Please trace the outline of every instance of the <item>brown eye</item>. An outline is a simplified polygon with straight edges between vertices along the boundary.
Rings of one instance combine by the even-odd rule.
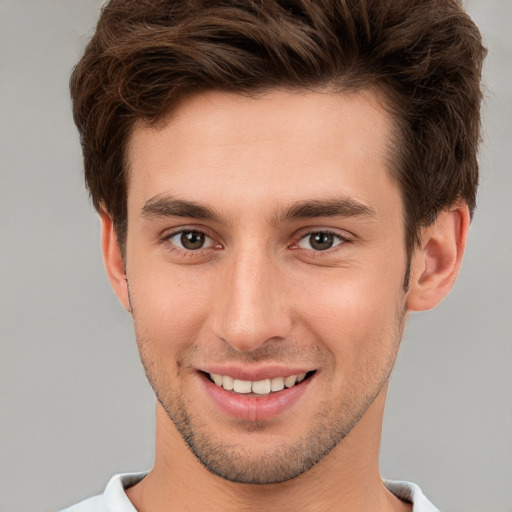
[[[319,251],[324,251],[329,249],[342,243],[343,239],[339,236],[333,233],[320,231],[318,232],[313,232],[307,235],[300,240],[298,244],[299,247],[305,249]]]
[[[194,231],[184,232],[181,235],[180,240],[183,247],[190,250],[194,250],[202,248],[204,244],[205,239],[205,235],[202,233]]]
[[[204,233],[200,231],[190,230],[184,230],[176,233],[169,238],[169,241],[181,249],[192,251],[213,247],[214,241]]]

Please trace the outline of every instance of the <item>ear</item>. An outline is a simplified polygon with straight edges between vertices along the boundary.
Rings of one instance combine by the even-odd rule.
[[[111,217],[103,211],[100,216],[102,227],[102,251],[104,263],[109,280],[114,291],[123,306],[127,311],[131,312],[130,302],[124,262],[121,253],[113,223]]]
[[[457,277],[462,262],[470,220],[468,206],[459,204],[439,213],[436,221],[422,232],[420,245],[415,251],[412,261],[411,278],[406,308],[410,311],[421,311],[431,309],[441,302],[451,289]]]

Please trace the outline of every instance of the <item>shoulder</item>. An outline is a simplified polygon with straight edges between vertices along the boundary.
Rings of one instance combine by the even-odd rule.
[[[99,495],[85,500],[61,511],[62,512],[107,512],[106,506],[102,495]]]
[[[399,481],[384,480],[384,483],[388,490],[394,494],[399,498],[405,501],[411,502],[413,505],[412,512],[440,512],[438,508],[433,505],[426,497],[421,490],[419,486],[411,482]]]
[[[89,498],[59,512],[137,512],[125,493],[125,489],[135,484],[141,480],[146,476],[147,472],[141,473],[116,474],[108,483],[103,494]]]

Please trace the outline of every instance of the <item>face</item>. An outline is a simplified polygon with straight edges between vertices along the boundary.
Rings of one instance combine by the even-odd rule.
[[[190,98],[162,126],[137,125],[129,147],[128,232],[126,250],[126,270],[130,304],[143,364],[161,405],[196,456],[210,471],[234,482],[271,483],[291,479],[319,462],[356,427],[387,382],[396,355],[404,323],[404,278],[407,266],[401,194],[389,171],[392,123],[373,92],[342,94],[274,91],[255,98],[213,92]]]

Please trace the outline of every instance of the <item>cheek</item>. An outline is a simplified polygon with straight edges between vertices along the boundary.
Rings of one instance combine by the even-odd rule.
[[[177,272],[170,265],[146,264],[144,268],[152,270],[128,274],[131,300],[136,327],[139,335],[157,345],[163,350],[168,348],[170,344],[174,346],[196,338],[200,329],[205,323],[205,319],[212,304],[214,295],[209,289],[209,282],[202,277],[200,271]]]
[[[397,342],[399,337],[400,313],[403,294],[397,283],[401,283],[400,279],[393,279],[392,286],[382,273],[378,279],[379,272],[373,273],[366,271],[363,277],[357,272],[345,272],[324,281],[321,286],[311,287],[304,287],[300,306],[302,313],[300,314],[307,329],[333,356],[337,364],[355,368],[369,364],[368,362],[396,349]],[[304,289],[314,290],[314,294],[310,291],[304,298]]]

